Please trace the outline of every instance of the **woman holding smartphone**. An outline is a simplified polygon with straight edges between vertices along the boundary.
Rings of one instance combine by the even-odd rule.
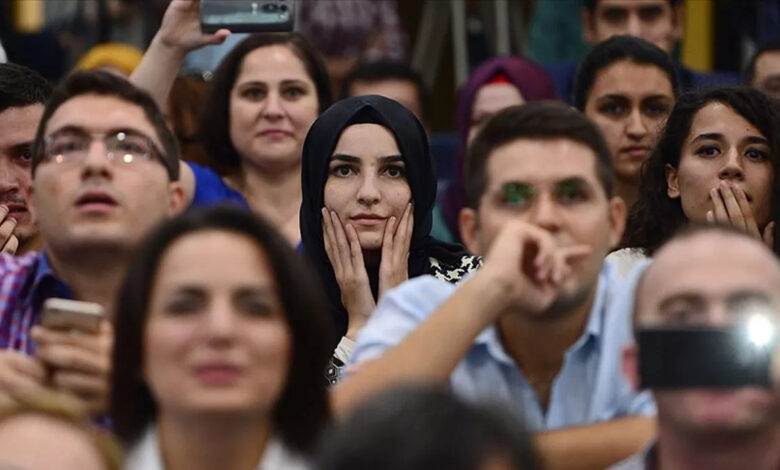
[[[294,33],[284,34],[255,34],[240,42],[222,61],[213,78],[201,122],[200,136],[210,160],[210,168],[188,163],[182,163],[181,180],[187,190],[192,205],[203,206],[229,201],[252,209],[266,218],[295,246],[300,240],[298,219],[301,200],[301,150],[307,131],[320,112],[329,106],[331,99],[330,85],[324,62],[314,47],[303,37]],[[198,0],[177,0],[168,7],[159,30],[131,79],[134,84],[149,91],[160,105],[164,104],[186,53],[205,45],[221,43],[230,32],[223,29],[211,35],[201,32]]]
[[[217,208],[204,211],[193,211],[165,223],[148,240],[129,270],[118,303],[117,336],[114,350],[111,407],[114,430],[127,452],[126,470],[196,470],[303,469],[319,433],[330,416],[327,391],[321,376],[329,354],[327,343],[329,323],[320,291],[301,261],[280,235],[262,220],[239,208]]]

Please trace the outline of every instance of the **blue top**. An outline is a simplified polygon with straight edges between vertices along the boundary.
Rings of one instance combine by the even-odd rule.
[[[246,209],[250,209],[249,205],[241,193],[230,187],[226,184],[218,174],[211,169],[191,162],[186,162],[193,172],[195,180],[195,188],[191,206],[196,207],[204,207],[211,206],[228,202],[236,204]]]
[[[596,297],[583,335],[566,351],[562,367],[554,380],[547,410],[543,409],[527,379],[504,349],[495,326],[490,326],[477,336],[470,351],[456,367],[449,383],[457,394],[471,400],[506,402],[523,414],[527,428],[535,431],[589,424],[635,414],[655,415],[655,405],[650,392],[636,392],[623,376],[621,364],[623,349],[633,342],[631,319],[633,308],[633,288],[645,263],[623,280],[619,278],[610,264],[606,262],[599,277]],[[360,334],[351,360],[352,364],[378,357],[397,344],[420,324],[457,290],[458,286],[426,276],[410,280],[386,294]]]

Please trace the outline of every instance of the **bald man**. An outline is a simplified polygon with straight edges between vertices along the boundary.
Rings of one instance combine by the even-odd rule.
[[[635,325],[638,330],[655,327],[684,328],[737,326],[744,320],[744,301],[769,308],[770,321],[780,322],[780,263],[762,243],[740,232],[727,228],[710,226],[692,229],[675,237],[660,250],[640,281],[636,295]],[[658,412],[658,434],[656,443],[641,454],[615,466],[611,470],[645,469],[666,470],[686,469],[735,470],[777,470],[780,466],[780,401],[777,388],[740,387],[742,388],[654,390]],[[625,363],[627,373],[638,383],[638,347],[626,352]]]

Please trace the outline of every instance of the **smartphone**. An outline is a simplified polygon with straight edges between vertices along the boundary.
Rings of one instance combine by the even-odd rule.
[[[95,303],[85,302],[56,298],[50,298],[45,301],[43,307],[43,314],[41,324],[46,327],[57,330],[76,331],[87,333],[97,333],[99,329],[100,323],[104,315],[104,311],[103,307]]]
[[[293,32],[294,20],[294,0],[200,0],[200,12],[201,28],[203,32],[212,33],[222,28],[228,29],[232,32]]]
[[[722,328],[702,327],[680,329],[658,328],[641,329],[638,333],[641,384],[643,389],[720,388],[733,388],[749,386],[771,388],[771,360],[778,345],[777,336],[774,331],[762,341],[756,341],[745,327],[728,327]]]

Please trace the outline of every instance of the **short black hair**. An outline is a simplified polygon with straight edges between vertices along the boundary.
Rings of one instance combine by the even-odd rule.
[[[491,154],[498,148],[518,139],[541,140],[565,139],[580,143],[591,149],[594,153],[596,174],[607,197],[611,198],[614,191],[614,175],[611,154],[602,134],[594,124],[580,112],[562,103],[550,101],[535,101],[522,105],[509,107],[491,117],[469,146],[466,168],[466,193],[468,206],[476,210],[487,184],[486,166]]]
[[[249,36],[238,44],[227,54],[218,67],[210,84],[198,131],[204,147],[213,167],[223,174],[233,173],[240,168],[241,159],[233,145],[230,133],[230,113],[231,91],[239,74],[245,57],[256,49],[277,45],[287,47],[301,60],[316,89],[320,114],[332,104],[332,92],[329,76],[324,60],[316,48],[303,36],[297,33],[260,33]]]
[[[585,110],[588,98],[598,75],[600,71],[617,62],[626,60],[636,64],[656,66],[666,74],[676,98],[679,91],[679,83],[676,70],[670,58],[663,50],[651,43],[637,37],[626,35],[616,35],[594,46],[581,62],[578,67],[574,82],[572,97],[575,107],[581,111]]]
[[[267,223],[250,212],[234,207],[214,207],[206,209],[193,209],[165,222],[150,235],[131,263],[118,297],[111,394],[110,411],[114,431],[126,448],[138,442],[157,414],[157,405],[142,375],[144,334],[148,318],[148,310],[160,263],[168,249],[179,240],[191,234],[211,230],[220,230],[247,236],[263,251],[270,265],[292,340],[292,354],[287,382],[273,410],[273,430],[288,446],[302,452],[310,452],[321,429],[330,418],[330,410],[324,373],[331,351],[329,345],[331,327],[323,293],[307,264],[293,251],[288,242]]]
[[[773,100],[761,92],[747,87],[722,87],[710,89],[688,91],[680,96],[668,118],[654,150],[642,167],[637,201],[629,211],[622,247],[639,249],[646,255],[651,256],[684,225],[689,223],[679,198],[673,199],[668,196],[667,167],[679,168],[683,145],[690,133],[694,118],[701,109],[712,103],[724,104],[759,130],[768,139],[769,157],[775,177],[770,193],[771,197],[770,220],[780,220],[780,179],[777,174],[780,167],[780,106]],[[780,255],[780,223],[775,226],[774,252]]]
[[[51,84],[37,72],[31,69],[21,65],[10,63],[0,63],[0,113],[10,108],[19,107],[24,107],[37,104],[44,105],[51,95],[53,88]]]
[[[762,54],[769,52],[776,52],[780,51],[780,37],[777,37],[763,44],[755,53],[751,58],[743,73],[743,82],[750,87],[755,77],[755,67],[758,60]]]
[[[324,435],[316,463],[317,470],[420,470],[437,469],[460,470],[478,470],[491,461],[505,462],[514,470],[534,470],[540,467],[532,446],[530,437],[519,418],[512,411],[502,407],[468,403],[447,390],[428,388],[405,388],[378,395],[359,407],[349,416]]]
[[[584,8],[585,8],[590,11],[594,11],[597,5],[599,0],[584,0],[583,4]],[[680,4],[684,0],[668,0],[670,6],[675,6]]]
[[[176,181],[179,177],[179,151],[177,142],[164,117],[158,106],[148,93],[136,87],[123,77],[103,71],[75,71],[55,88],[45,107],[34,141],[31,167],[33,176],[44,157],[43,152],[45,134],[47,123],[59,107],[68,101],[76,97],[89,94],[114,97],[140,107],[149,122],[153,126],[162,145],[161,162],[167,170],[170,181]]]
[[[382,60],[358,63],[349,73],[344,79],[341,94],[342,99],[352,96],[351,88],[356,82],[375,83],[387,80],[400,80],[412,83],[415,87],[417,91],[417,97],[423,114],[422,119],[427,120],[429,113],[428,93],[421,75],[409,65],[403,62]]]

